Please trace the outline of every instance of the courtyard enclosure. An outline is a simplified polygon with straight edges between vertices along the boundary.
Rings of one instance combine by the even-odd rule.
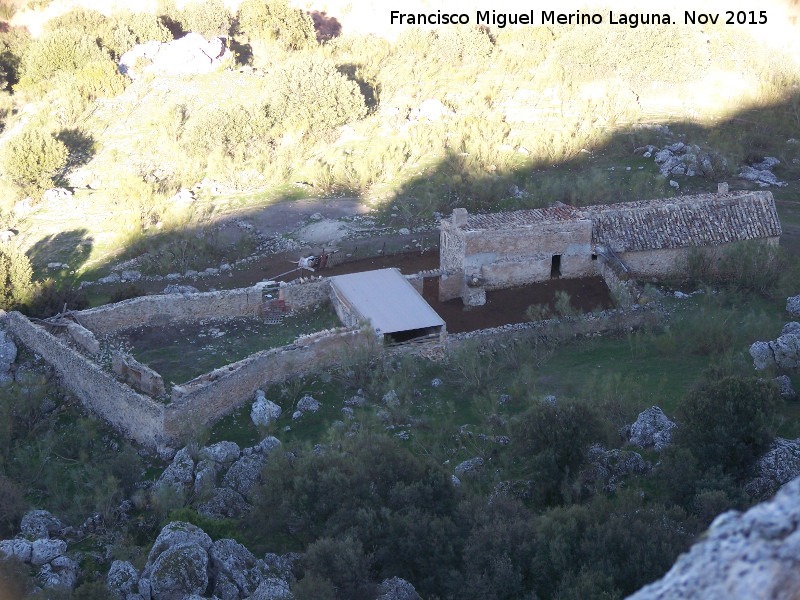
[[[782,232],[772,194],[767,191],[728,192],[726,184],[721,184],[719,193],[578,208],[562,205],[545,208],[484,215],[469,215],[465,209],[455,209],[450,220],[442,221],[440,240],[440,299],[444,301],[460,297],[467,306],[485,302],[485,291],[560,277],[578,278],[598,274],[606,278],[609,288],[616,289],[629,278],[664,278],[672,275],[693,246],[719,250],[732,243],[750,240],[764,240],[776,244]]]
[[[395,342],[402,342],[431,336],[443,341],[446,333],[444,321],[428,304],[421,295],[397,269],[391,268],[331,277],[331,299],[337,313],[344,324],[351,327],[355,327],[362,323],[369,323],[377,335],[386,341]]]

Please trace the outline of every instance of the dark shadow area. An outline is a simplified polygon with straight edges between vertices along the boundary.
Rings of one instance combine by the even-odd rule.
[[[366,106],[372,111],[377,107],[379,94],[379,89],[374,85],[357,76],[359,65],[356,64],[349,63],[338,66],[337,70],[351,80],[357,83],[361,93],[364,97]]]
[[[178,22],[168,15],[164,14],[157,17],[163,25],[168,29],[175,39],[182,37],[186,33],[182,28],[179,22]]]
[[[92,136],[76,128],[62,130],[56,135],[56,139],[64,143],[67,147],[69,151],[68,166],[70,168],[87,164],[94,156],[96,151],[96,142]]]
[[[43,237],[30,248],[26,253],[35,269],[40,276],[55,275],[65,271],[75,271],[84,265],[91,252],[93,244],[93,239],[87,236],[88,231],[84,229],[73,230]],[[56,267],[49,269],[47,265],[56,263],[65,264],[69,267]]]
[[[313,21],[317,39],[318,42],[327,41],[339,36],[342,28],[338,20],[334,17],[330,17],[323,11],[314,10],[309,13]]]
[[[234,53],[236,64],[239,66],[247,66],[252,65],[253,58],[253,54],[251,45],[247,43],[242,43],[231,37],[229,40],[229,49]]]

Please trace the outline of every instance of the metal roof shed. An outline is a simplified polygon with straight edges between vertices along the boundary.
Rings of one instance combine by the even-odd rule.
[[[338,315],[345,325],[352,326],[365,321],[370,322],[376,333],[388,341],[403,342],[445,332],[445,324],[442,319],[396,268],[383,269],[336,276],[331,277],[331,298]]]

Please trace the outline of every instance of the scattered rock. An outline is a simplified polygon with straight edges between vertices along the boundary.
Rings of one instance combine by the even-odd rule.
[[[442,380],[438,378],[434,378],[430,383],[431,387],[437,388],[441,386],[442,384]]]
[[[342,414],[344,419],[349,420],[355,419],[354,418],[354,412],[353,408],[346,406],[341,409]]]
[[[173,196],[167,202],[176,202],[189,203],[193,202],[196,198],[195,193],[191,190],[187,188],[183,187]]]
[[[755,369],[762,370],[771,367],[775,365],[775,358],[769,343],[762,341],[756,341],[750,347],[749,352],[754,362]]]
[[[111,593],[121,600],[126,600],[129,594],[134,594],[136,589],[138,589],[139,573],[132,564],[126,561],[114,560],[108,572],[106,579],[106,583]]]
[[[787,400],[795,400],[799,397],[797,393],[793,388],[791,380],[788,375],[781,375],[774,380],[779,384],[780,393],[781,397]]]
[[[477,473],[484,465],[484,459],[479,456],[461,463],[454,468],[454,472],[456,476],[473,475]]]
[[[800,438],[793,440],[788,440],[781,438],[774,438],[769,450],[756,462],[756,476],[746,484],[745,489],[751,497],[758,498],[774,493],[780,486],[800,475]]]
[[[260,390],[256,394],[256,399],[252,406],[251,413],[251,419],[256,426],[268,426],[279,418],[282,414],[282,410],[280,406],[271,401],[266,399]]]
[[[228,487],[216,488],[212,491],[208,500],[202,503],[197,506],[197,512],[202,515],[212,519],[235,518],[239,517],[249,512],[252,507],[244,498],[240,493]]]
[[[658,452],[671,443],[672,439],[671,430],[676,427],[675,423],[668,419],[659,407],[654,406],[640,413],[635,423],[631,425],[629,431],[622,432],[624,437],[628,437],[628,441],[635,446],[642,448],[648,448],[653,447]]]
[[[422,600],[412,584],[405,580],[398,577],[384,580],[381,584],[380,589],[381,595],[375,600]]]
[[[194,544],[199,546],[206,550],[210,548],[212,544],[211,538],[200,528],[190,523],[179,521],[173,521],[165,526],[158,535],[148,556],[147,564],[151,564],[168,548],[184,544]]]
[[[800,537],[800,479],[794,479],[780,490],[772,501],[756,505],[743,514],[736,511],[728,511],[717,517],[708,530],[688,552],[681,555],[668,573],[660,580],[646,586],[628,598],[628,600],[672,600],[698,598],[736,600],[763,600],[794,597],[800,588],[800,570],[797,566]]]
[[[112,273],[107,276],[98,279],[98,283],[103,284],[109,284],[120,283],[121,279],[118,273]]]
[[[161,486],[168,485],[173,487],[176,491],[185,493],[190,489],[193,483],[194,477],[195,464],[187,448],[183,448],[176,453],[171,463],[162,474],[157,481],[156,486]]]
[[[354,395],[343,403],[347,406],[354,407],[362,407],[366,404],[366,399],[360,395]]]
[[[385,394],[382,398],[382,403],[389,407],[397,407],[401,404],[397,394],[395,390],[391,390]]]
[[[64,554],[67,549],[67,544],[63,540],[42,538],[34,541],[31,546],[31,564],[38,566],[43,565]]]
[[[57,518],[47,511],[43,510],[31,510],[24,515],[21,521],[20,530],[20,534],[29,539],[34,539],[49,538],[51,535],[60,533],[64,527],[62,523]]]
[[[66,200],[72,198],[73,194],[70,190],[63,188],[52,188],[45,191],[42,197],[42,201],[46,203],[52,202],[56,202],[62,200]]]
[[[238,492],[246,499],[255,486],[261,482],[261,472],[265,466],[267,461],[267,457],[259,453],[254,453],[248,456],[243,456],[232,465],[225,475],[222,483],[223,487],[228,487]]]
[[[248,600],[292,600],[293,596],[290,591],[288,583],[282,579],[276,578],[269,578],[262,582]]]
[[[791,315],[796,317],[800,317],[800,295],[795,296],[787,298],[786,307],[786,311],[790,313]]]
[[[15,361],[17,356],[18,350],[16,346],[9,336],[4,330],[0,329],[0,373],[5,373],[9,372],[11,366]]]
[[[269,454],[273,451],[281,446],[281,442],[273,436],[268,436],[263,439],[257,445],[253,447],[253,451],[261,454],[265,456]]]
[[[188,542],[171,546],[160,553],[151,566],[145,568],[145,572],[148,576],[153,600],[183,600],[187,595],[196,594],[204,594],[209,583],[208,572],[208,555],[205,548],[196,543]]]
[[[236,586],[244,598],[250,596],[256,589],[264,577],[264,573],[253,568],[256,564],[256,559],[244,546],[231,539],[222,539],[214,542],[209,553],[212,572],[217,576],[222,575]]]
[[[317,412],[322,406],[320,402],[316,400],[310,395],[304,395],[298,402],[296,408],[299,411],[303,413],[310,412]]]
[[[420,104],[420,106],[412,111],[409,118],[413,121],[416,120],[426,119],[430,121],[437,121],[445,117],[453,116],[453,112],[448,109],[439,100],[433,99],[427,99]]]
[[[198,458],[209,460],[222,467],[226,467],[232,463],[240,457],[241,451],[238,445],[234,442],[226,441],[222,441],[207,447],[202,448],[198,454]]]
[[[774,186],[779,187],[785,187],[789,184],[778,179],[771,170],[781,162],[775,157],[765,157],[762,161],[748,165],[741,165],[738,177],[755,183],[762,187]]]
[[[29,540],[18,538],[14,539],[0,541],[0,558],[5,558],[14,557],[22,562],[30,562],[32,553],[32,544]]]
[[[121,281],[126,282],[131,282],[140,280],[142,276],[138,270],[128,269],[130,270],[125,270],[121,272],[120,277]]]
[[[73,589],[77,581],[80,570],[78,563],[67,556],[60,556],[52,560],[49,564],[43,565],[38,575],[38,579],[43,588],[50,589],[62,588]]]

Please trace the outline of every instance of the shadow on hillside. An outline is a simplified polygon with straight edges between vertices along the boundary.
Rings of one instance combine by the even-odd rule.
[[[800,145],[786,140],[799,137],[797,122],[800,91],[796,90],[775,104],[745,109],[711,125],[674,121],[628,128],[614,133],[602,144],[556,164],[523,156],[524,164],[517,168],[500,166],[493,170],[477,166],[468,155],[450,149],[436,164],[398,188],[384,205],[384,221],[398,227],[409,227],[434,217],[434,212],[446,217],[454,207],[465,207],[473,213],[540,207],[559,201],[574,205],[584,205],[664,197],[716,190],[717,182],[728,181],[733,189],[756,189],[756,185],[736,178],[739,164],[756,156],[776,156],[782,163],[773,170],[778,179],[794,183],[787,188],[768,188],[780,200],[800,200]],[[148,231],[137,244],[128,248],[116,261],[144,255],[152,268],[141,269],[153,273],[183,272],[187,269],[201,270],[241,258],[256,250],[267,251],[245,228],[231,221],[221,227],[193,226],[176,231]],[[728,169],[711,177],[662,177],[653,159],[634,154],[634,149],[649,144],[661,147],[679,141],[724,153],[728,159]],[[257,223],[269,236],[293,230],[313,213],[310,188],[290,188],[273,206],[268,217],[261,208],[239,215]],[[77,254],[75,260],[80,261],[81,232],[69,232],[57,238],[42,240],[31,252],[33,258],[48,258],[52,248],[67,240]],[[342,200],[328,199],[327,206],[356,201],[352,196]],[[669,179],[679,182],[679,191],[670,186]]]
[[[325,11],[314,10],[309,13],[313,21],[317,39],[318,42],[328,41],[341,35],[342,25],[335,17],[329,17]]]
[[[86,263],[93,247],[93,239],[88,236],[88,230],[81,228],[55,234],[48,235],[42,238],[27,251],[27,255],[33,265],[44,275],[48,275],[47,265],[53,263],[63,263],[68,265],[70,271],[76,271]],[[52,269],[49,274],[54,274],[62,269]]]

